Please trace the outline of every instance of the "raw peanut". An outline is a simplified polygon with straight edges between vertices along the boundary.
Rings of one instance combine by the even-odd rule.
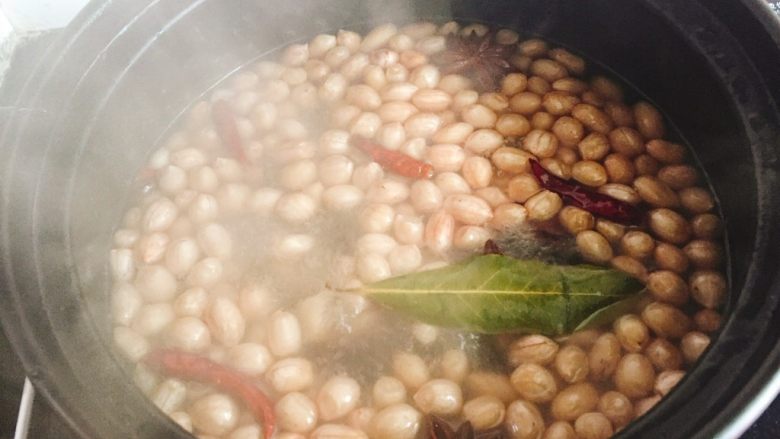
[[[657,338],[650,343],[645,350],[645,354],[656,368],[660,370],[676,370],[681,368],[683,364],[683,356],[679,349],[665,339],[661,338]]]
[[[609,181],[613,183],[628,184],[633,183],[636,173],[633,163],[622,154],[609,154],[604,161],[604,166],[609,177]]]
[[[673,338],[680,338],[692,327],[691,322],[689,317],[679,309],[673,306],[659,302],[654,302],[646,306],[642,313],[642,319],[653,331],[658,337]]]
[[[697,329],[706,333],[710,333],[719,329],[721,322],[721,317],[719,313],[711,309],[706,309],[706,308],[699,311],[694,315],[694,319]]]
[[[663,118],[658,110],[653,106],[646,102],[638,102],[633,108],[635,122],[640,133],[647,139],[658,139],[663,137],[665,133],[665,128]]]
[[[553,82],[559,79],[566,77],[568,73],[566,69],[561,63],[548,59],[541,58],[543,59],[538,59],[532,62],[530,69],[531,73],[540,77],[549,82]]]
[[[682,244],[688,241],[691,234],[690,226],[686,220],[680,215],[674,211],[669,209],[662,208],[651,211],[649,215],[649,225],[654,234],[663,240],[675,244]]]
[[[523,224],[526,222],[528,215],[525,207],[515,203],[506,203],[500,205],[495,208],[493,219],[491,220],[490,225],[493,228],[500,231],[510,230]]]
[[[698,180],[698,172],[692,166],[686,165],[669,165],[660,169],[657,176],[659,180],[665,183],[673,189],[678,190],[693,186]]]
[[[509,96],[513,96],[520,92],[524,91],[527,85],[527,78],[525,74],[519,73],[510,73],[505,76],[502,80],[501,85],[501,90],[505,95]]]
[[[377,113],[383,122],[404,122],[413,115],[419,112],[418,108],[409,102],[395,101],[387,102],[383,104],[377,109]]]
[[[637,192],[632,187],[617,183],[608,183],[601,186],[597,189],[598,192],[630,204],[639,204],[642,200]]]
[[[618,391],[631,398],[640,398],[649,395],[653,390],[655,378],[655,373],[652,364],[644,355],[636,353],[629,353],[620,360],[614,375],[614,382]]]
[[[469,123],[476,128],[493,128],[495,125],[497,120],[497,116],[495,112],[486,106],[479,104],[473,104],[464,108],[461,113],[461,116],[465,122]]]
[[[642,199],[649,204],[655,207],[675,207],[679,205],[680,201],[676,192],[654,177],[648,176],[642,176],[634,180],[633,186]]]
[[[542,107],[542,97],[535,93],[529,92],[521,92],[512,96],[509,101],[509,106],[511,110],[522,115],[528,116],[537,112]]]
[[[487,93],[483,93],[480,97],[478,101],[481,104],[491,109],[496,112],[501,112],[507,109],[509,105],[508,102],[508,98],[504,95],[500,93],[492,92]]]
[[[555,121],[555,117],[548,113],[544,112],[537,112],[532,115],[531,121],[531,126],[535,129],[546,130],[550,130]]]
[[[605,415],[616,427],[621,427],[629,423],[634,417],[634,408],[629,398],[625,395],[616,391],[608,391],[601,396],[598,406],[599,411]]]
[[[643,282],[645,282],[647,278],[648,272],[647,268],[639,261],[631,257],[622,255],[613,258],[610,263],[612,267],[625,273]]]
[[[681,145],[659,139],[654,139],[647,142],[646,147],[647,153],[660,162],[667,164],[677,164],[681,163],[685,160],[686,152],[685,148]]]
[[[629,352],[640,352],[648,344],[650,336],[648,328],[639,317],[633,314],[627,314],[622,316],[613,322],[613,330],[618,340],[625,350]]]
[[[544,429],[544,420],[538,409],[533,403],[522,400],[517,400],[509,405],[506,410],[506,417],[505,424],[507,429],[512,432],[512,438],[523,439],[530,439],[540,437]]]
[[[652,255],[655,246],[655,242],[651,236],[643,232],[634,230],[626,233],[621,240],[621,247],[624,253],[639,260],[644,259]]]
[[[706,189],[698,187],[691,187],[680,190],[679,196],[682,206],[690,212],[696,214],[702,214],[711,211],[714,207],[715,203],[710,193]]]
[[[447,109],[452,101],[451,96],[442,90],[432,89],[419,89],[412,97],[411,102],[422,111],[433,112],[438,112]]]
[[[562,48],[556,48],[549,51],[548,53],[549,57],[563,65],[573,74],[579,75],[584,73],[586,66],[585,61],[580,57],[573,54],[567,50]]]
[[[590,376],[597,380],[603,380],[611,376],[616,368],[621,356],[621,346],[615,335],[611,333],[607,333],[599,336],[594,343],[589,353],[589,366]]]
[[[606,136],[600,133],[591,133],[579,142],[577,146],[579,153],[583,160],[590,160],[599,161],[607,155],[610,149],[610,145]]]
[[[530,171],[530,165],[529,160],[534,158],[533,155],[525,151],[510,147],[500,147],[492,153],[491,160],[496,167],[500,170],[513,173],[522,173]]]
[[[466,224],[478,225],[483,224],[491,219],[493,215],[490,206],[482,199],[473,195],[461,194],[456,194],[445,197],[444,204],[445,211],[452,215],[457,220]]]
[[[535,221],[545,221],[554,217],[560,210],[564,206],[559,195],[548,190],[544,190],[534,195],[526,201],[525,206],[528,212],[528,218]]]
[[[560,377],[566,382],[571,384],[585,380],[589,372],[589,364],[588,355],[580,347],[573,345],[569,345],[561,348],[555,358],[554,363],[555,370]]]
[[[531,129],[530,123],[522,114],[505,113],[498,117],[496,124],[495,129],[504,136],[513,136],[520,137],[528,134]]]
[[[688,270],[689,264],[688,258],[682,250],[673,245],[665,243],[657,243],[654,253],[654,260],[659,269],[670,270],[676,273],[683,273]]]
[[[483,396],[491,396],[497,398],[506,404],[517,399],[518,395],[511,384],[509,377],[504,373],[499,373],[479,371],[475,371],[468,375],[464,382],[464,389],[466,394],[472,397]]]
[[[587,104],[577,104],[572,110],[572,116],[580,122],[591,131],[603,134],[609,134],[613,127],[610,117],[594,105]]]
[[[688,286],[681,276],[671,271],[659,270],[650,274],[647,279],[647,288],[656,300],[670,303],[674,305],[681,306],[688,302],[689,295]]]
[[[612,80],[603,76],[596,76],[591,80],[590,85],[591,89],[610,101],[621,102],[623,101],[623,92],[621,86]]]
[[[597,412],[591,412],[581,415],[575,422],[575,431],[579,438],[584,439],[608,439],[613,435],[614,431],[611,422],[604,414]]]
[[[722,304],[726,294],[728,285],[725,278],[720,272],[707,270],[705,271],[697,271],[691,274],[689,279],[689,283],[691,294],[696,302],[707,308],[712,309],[716,308]]]
[[[413,396],[413,400],[418,408],[425,413],[430,413],[442,416],[450,416],[460,412],[463,404],[462,392],[460,386],[456,383],[452,381],[444,379],[435,379],[428,382],[419,389]]]
[[[576,239],[577,247],[584,258],[589,261],[599,263],[607,263],[613,256],[613,251],[609,243],[603,235],[591,230],[587,230],[577,234]]]
[[[456,122],[444,126],[437,131],[432,137],[432,141],[436,143],[441,143],[460,144],[464,143],[469,136],[474,130],[473,126],[464,122]]]
[[[634,165],[638,176],[654,176],[657,172],[660,166],[657,160],[656,160],[647,154],[642,154],[634,158]]]
[[[579,97],[564,92],[556,91],[552,91],[545,94],[541,104],[547,112],[555,116],[562,116],[571,113],[574,108],[580,101]]]
[[[559,349],[558,344],[546,336],[538,335],[529,335],[520,337],[511,344],[508,350],[508,360],[511,365],[516,366],[527,363],[546,365],[552,362]]]
[[[466,156],[464,149],[455,144],[440,144],[433,145],[426,150],[426,162],[430,163],[436,172],[455,172],[460,170],[465,160]]]
[[[548,49],[548,43],[542,40],[534,38],[524,41],[518,45],[519,52],[526,56],[533,58],[539,57],[547,53]]]
[[[686,372],[679,370],[670,370],[659,373],[655,382],[654,389],[656,393],[662,396],[666,396],[679,382],[684,376]]]
[[[563,78],[554,82],[552,85],[553,90],[566,92],[571,94],[578,95],[582,94],[583,92],[587,91],[588,85],[584,82],[578,79],[567,77],[568,78]]]
[[[461,171],[464,178],[470,185],[473,189],[485,188],[489,185],[493,174],[492,164],[488,159],[478,156],[473,156],[465,159]]]
[[[500,148],[504,141],[504,137],[498,132],[492,129],[478,129],[470,134],[466,139],[464,145],[465,149],[475,154],[488,156]]]
[[[577,434],[572,426],[570,422],[564,421],[555,421],[548,426],[544,433],[542,437],[544,439],[577,439]]]
[[[632,158],[637,156],[645,151],[645,146],[643,142],[641,134],[638,131],[628,127],[619,127],[609,132],[609,141],[613,150],[629,158]]]
[[[596,224],[596,230],[604,236],[610,243],[617,244],[625,233],[625,226],[607,220],[601,219],[597,219]]]
[[[696,331],[688,333],[682,337],[680,344],[680,349],[687,363],[691,364],[696,362],[704,351],[706,350],[710,343],[710,339],[708,335]]]
[[[572,147],[581,141],[584,136],[584,127],[578,120],[565,115],[556,120],[551,129],[552,131],[564,146]]]
[[[476,430],[486,430],[500,425],[504,419],[506,411],[503,402],[497,398],[490,396],[480,396],[466,402],[463,406],[463,415],[466,420],[469,421]]]
[[[551,401],[557,392],[558,388],[554,376],[546,368],[537,364],[527,363],[517,367],[511,375],[510,380],[514,388],[520,396],[532,402],[542,403]]]
[[[573,206],[565,206],[559,213],[558,218],[560,223],[567,231],[573,235],[575,235],[583,231],[592,229],[595,225],[595,219],[591,213]],[[515,178],[516,179],[524,176],[522,175]],[[510,189],[512,184],[510,180]],[[523,201],[521,200],[516,200],[511,198],[516,201]]]
[[[622,127],[633,127],[635,124],[632,109],[624,104],[616,102],[606,102],[604,106],[604,111],[607,113],[617,126]]]
[[[553,158],[546,158],[541,160],[541,165],[549,172],[561,178],[566,179],[571,178],[571,166],[568,165],[557,159]]]
[[[540,158],[548,158],[554,156],[558,147],[558,138],[549,132],[541,130],[532,130],[523,140],[523,148]]]
[[[589,383],[576,383],[564,389],[556,395],[551,404],[551,412],[554,418],[558,420],[574,421],[578,417],[595,409],[599,400],[599,396],[597,390]]]
[[[439,129],[442,124],[441,118],[437,115],[433,113],[416,113],[409,117],[404,123],[404,128],[408,137],[420,137],[427,138],[432,136]]]
[[[606,170],[602,165],[594,161],[584,160],[576,163],[572,166],[572,177],[579,182],[587,186],[598,187],[607,183],[608,177]]]
[[[566,165],[570,166],[576,163],[580,159],[578,153],[574,148],[565,147],[559,148],[556,152],[555,158]]]
[[[714,214],[701,214],[695,216],[691,221],[691,225],[694,236],[700,239],[714,239],[719,237],[722,232],[722,222],[718,216]]]

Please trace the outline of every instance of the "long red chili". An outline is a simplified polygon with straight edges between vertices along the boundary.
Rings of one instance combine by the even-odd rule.
[[[394,173],[407,177],[417,179],[430,179],[433,175],[433,167],[429,164],[397,151],[389,150],[374,142],[362,136],[352,136],[351,142],[356,147],[371,156],[373,160],[380,164],[384,168],[389,170]]]
[[[162,373],[184,379],[213,385],[242,400],[258,420],[263,423],[264,438],[271,438],[275,428],[275,419],[273,405],[265,393],[255,386],[249,378],[239,372],[198,355],[188,353],[170,349],[161,349],[149,353],[143,358],[144,363]]]
[[[211,109],[212,117],[217,133],[227,147],[237,159],[244,163],[249,161],[241,138],[238,129],[235,116],[229,103],[223,99],[218,99],[212,105]]]
[[[596,215],[622,224],[640,224],[643,218],[643,212],[637,207],[604,194],[599,193],[577,183],[565,180],[550,173],[536,160],[530,160],[532,171],[541,186],[560,195],[567,204],[573,205]]]

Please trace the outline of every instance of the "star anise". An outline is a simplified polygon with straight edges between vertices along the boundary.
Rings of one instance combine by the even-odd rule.
[[[504,439],[503,429],[499,427],[477,432],[474,429],[470,421],[463,422],[456,431],[444,420],[434,415],[429,415],[428,424],[429,439]]]
[[[491,91],[495,89],[498,82],[512,67],[508,59],[514,52],[516,46],[500,44],[494,40],[492,31],[480,36],[473,32],[467,35],[448,35],[447,40],[447,48],[442,52],[434,57],[434,61],[440,68],[444,74],[459,73],[472,79],[480,91]]]

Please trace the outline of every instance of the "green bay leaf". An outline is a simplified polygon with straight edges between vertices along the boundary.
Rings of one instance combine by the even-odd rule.
[[[606,268],[587,265],[565,266],[548,264],[534,260],[522,260],[500,255],[481,255],[443,268],[396,277],[365,286],[363,292],[378,303],[422,321],[439,326],[458,328],[478,333],[529,332],[553,335],[563,335],[571,332],[589,320],[600,321],[611,313],[599,312],[640,292],[644,288],[641,283],[621,272]]]

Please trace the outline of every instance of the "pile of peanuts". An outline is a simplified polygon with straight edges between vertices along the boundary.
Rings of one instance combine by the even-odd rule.
[[[274,395],[278,439],[368,438],[411,439],[424,435],[426,413],[458,422],[469,420],[478,431],[503,425],[508,437],[522,439],[605,439],[651,408],[676,385],[709,344],[709,335],[721,325],[718,310],[726,295],[720,224],[714,201],[684,147],[663,139],[666,132],[661,114],[647,102],[625,105],[620,85],[600,75],[585,81],[586,62],[579,56],[538,39],[521,40],[516,32],[502,28],[493,34],[496,43],[517,47],[510,60],[514,70],[501,79],[498,91],[476,92],[467,76],[443,74],[429,59],[446,48],[447,34],[487,34],[486,25],[422,22],[400,27],[385,23],[364,36],[343,30],[286,47],[278,62],[264,61],[242,70],[211,97],[230,102],[248,162],[229,155],[212,121],[210,101],[195,104],[181,126],[149,159],[150,182],[115,234],[109,261],[114,279],[113,301],[114,337],[118,349],[134,363],[156,346],[170,346],[226,364],[266,385]],[[461,347],[394,353],[386,369],[367,389],[347,374],[322,376],[307,356],[307,347],[329,335],[325,315],[335,294],[356,319],[376,307],[358,295],[316,290],[294,307],[279,307],[274,297],[285,294],[245,274],[249,269],[236,250],[240,238],[230,227],[236,217],[285,225],[267,251],[277,263],[296,266],[321,240],[312,222],[327,215],[344,215],[355,220],[353,249],[331,260],[329,287],[346,290],[393,276],[438,267],[480,251],[487,240],[530,224],[551,225],[574,237],[582,259],[624,271],[645,283],[650,295],[633,314],[622,315],[610,328],[583,331],[557,341],[541,335],[497,336],[507,362],[485,369]],[[139,364],[134,371],[137,384],[163,412],[200,439],[260,439],[262,428],[237,400],[208,386],[159,375]],[[626,227],[564,203],[559,195],[542,188],[530,171],[529,159],[536,159],[551,173],[625,202],[648,207],[647,226]],[[394,175],[349,143],[354,134],[432,165],[433,178],[414,180]],[[416,323],[411,330],[417,346],[429,346],[440,340],[440,329]]]

